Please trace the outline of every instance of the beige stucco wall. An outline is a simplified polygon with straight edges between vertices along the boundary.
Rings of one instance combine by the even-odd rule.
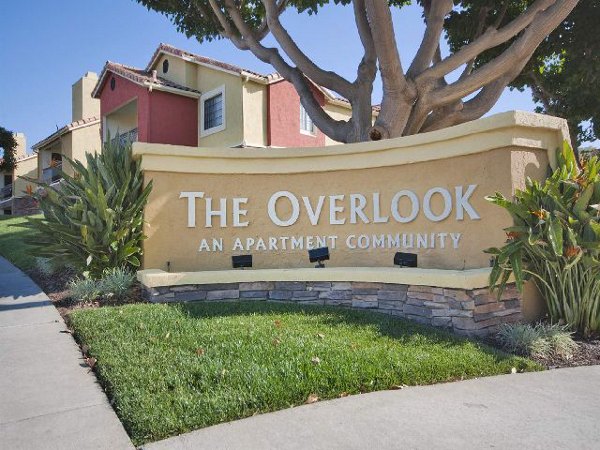
[[[243,87],[242,91],[243,97],[243,117],[244,139],[246,145],[251,146],[266,146],[268,141],[267,134],[267,86],[249,80],[243,83]]]
[[[57,153],[64,154],[67,148],[64,144],[64,140],[62,138],[58,138],[47,145],[39,148],[38,151],[38,156],[37,160],[38,164],[38,178],[41,179],[42,178],[43,170],[49,167],[51,163],[51,153]]]
[[[458,248],[454,249],[447,238],[445,249],[440,248],[438,234],[436,248],[406,249],[419,254],[419,268],[465,269],[489,266],[489,255],[483,253],[484,248],[501,244],[506,238],[502,228],[510,225],[510,217],[503,210],[488,203],[484,197],[498,191],[510,196],[516,187],[523,186],[525,176],[544,177],[555,150],[568,135],[563,121],[534,114],[507,113],[433,133],[385,141],[329,147],[327,151],[320,149],[213,149],[200,152],[192,148],[139,143],[134,144],[134,153],[142,159],[146,180],[153,179],[154,187],[146,212],[145,269],[165,269],[168,260],[173,271],[215,270],[231,268],[231,254],[253,253],[255,268],[310,267],[305,249],[290,251],[231,251],[234,239],[288,236],[338,236],[336,249],[331,248],[330,266],[364,266],[368,267],[391,266],[395,248],[348,249],[343,243],[348,235],[461,233]],[[455,186],[463,186],[464,191],[471,183],[477,186],[469,202],[482,218],[473,221],[466,213],[464,220],[457,220],[455,202],[450,217],[439,222],[426,220],[422,209],[414,221],[402,225],[391,219],[386,223],[349,224],[348,196],[354,192],[367,196],[367,216],[373,218],[371,193],[380,193],[381,214],[390,216],[389,202],[397,191],[412,190],[421,201],[428,190],[435,187],[446,188],[454,198]],[[215,218],[213,228],[204,228],[204,200],[196,200],[196,228],[187,227],[187,199],[180,197],[180,192],[199,191],[214,199],[213,208],[218,208],[220,198],[227,198],[228,226],[222,229]],[[292,192],[300,199],[301,212],[297,223],[289,227],[279,227],[273,224],[267,215],[267,204],[271,194],[283,190]],[[311,225],[300,198],[307,195],[314,206],[319,195],[345,195],[346,210],[338,215],[347,220],[345,225],[330,225],[327,198],[319,225]],[[232,197],[246,197],[248,227],[232,227]],[[223,239],[224,252],[198,251],[203,238]],[[442,208],[441,195],[433,195],[431,203],[432,211],[439,215]],[[283,218],[289,215],[289,203],[282,201],[277,203],[278,214]],[[405,216],[407,204],[401,202],[401,211]]]
[[[52,153],[59,153],[72,159],[76,159],[85,162],[85,152],[97,152],[101,149],[100,126],[100,122],[90,125],[78,128],[66,133],[47,145],[38,149],[38,178],[42,178],[43,169],[50,167]],[[63,158],[63,170],[72,176],[73,170],[70,164]]]
[[[119,134],[123,134],[135,129],[138,128],[138,113],[137,106],[138,104],[137,99],[129,102],[113,112],[104,117],[104,127],[102,128],[104,133],[104,140],[107,140],[109,135],[112,139]]]
[[[168,55],[162,55],[157,61],[157,62],[153,67],[157,72],[157,76],[170,80],[183,86],[188,86],[189,81],[187,76],[186,67],[187,62],[180,58]],[[163,63],[166,58],[169,62],[169,68],[167,74],[162,71]]]
[[[93,117],[100,117],[100,100],[92,97],[91,94],[98,80],[98,75],[93,72],[87,72],[85,75],[72,85],[72,121],[76,121]]]
[[[215,70],[202,66],[198,66],[197,75],[197,87],[202,93],[206,93],[223,86],[225,87],[225,104],[226,126],[224,130],[205,136],[200,136],[199,141],[201,147],[228,147],[239,146],[244,139],[243,111],[244,109],[242,87],[242,77],[222,71]]]
[[[342,120],[346,121],[350,119],[352,114],[351,109],[338,105],[333,105],[329,103],[326,103],[323,108],[325,112],[335,120]],[[325,145],[333,145],[338,144],[338,142],[325,135]]]
[[[331,249],[331,266],[391,266],[395,252],[403,249],[350,249],[343,244],[349,235],[384,235],[402,233],[424,234],[437,233],[458,233],[462,235],[457,249],[453,249],[448,236],[445,249],[437,248],[403,250],[419,254],[419,267],[455,269],[476,268],[487,266],[490,258],[481,250],[502,243],[505,238],[502,228],[510,226],[510,218],[503,210],[488,203],[484,198],[498,190],[510,196],[515,182],[511,177],[513,153],[526,152],[532,161],[525,170],[529,176],[540,179],[547,170],[548,160],[543,150],[524,150],[517,147],[504,147],[483,153],[427,162],[385,167],[312,173],[256,174],[175,174],[167,172],[147,172],[146,176],[153,179],[154,187],[150,204],[146,209],[147,231],[145,268],[163,268],[169,260],[174,270],[193,270],[226,269],[231,267],[231,254],[253,253],[255,268],[309,267],[306,250],[284,251],[230,251],[236,237],[241,239],[277,236],[338,236],[337,249]],[[421,211],[412,223],[400,224],[392,219],[389,206],[395,193],[407,189],[413,191],[421,201],[428,189],[441,186],[453,194],[456,186],[463,186],[465,191],[470,184],[478,185],[469,202],[481,216],[481,220],[455,220],[455,206],[450,217],[440,222],[430,222]],[[325,200],[322,217],[318,226],[311,225],[308,215],[302,209],[297,223],[289,227],[279,227],[273,224],[267,215],[267,204],[272,194],[282,190],[288,191],[300,198],[307,195],[315,206],[319,195],[345,195],[345,201],[338,202],[346,208],[338,217],[347,221],[344,225],[328,225],[329,201]],[[180,192],[199,191],[212,198],[218,207],[218,198],[227,198],[230,211],[233,197],[247,197],[247,218],[251,226],[240,228],[231,227],[231,216],[228,228],[220,228],[216,219],[212,229],[204,227],[204,201],[197,200],[197,228],[187,228],[187,199],[179,199]],[[350,194],[361,193],[367,197],[366,216],[373,218],[371,193],[380,193],[381,214],[391,217],[387,223],[351,224],[347,200]],[[224,238],[225,252],[197,252],[203,238]],[[277,203],[278,217],[285,218],[291,215],[290,203],[282,200]],[[439,215],[443,209],[441,196],[437,195],[432,198],[432,211]],[[403,201],[400,208],[403,215],[408,215],[408,201]]]
[[[71,144],[68,155],[71,159],[83,161],[85,165],[85,153],[98,153],[101,149],[100,123],[98,123],[87,127],[76,129],[71,132]],[[67,162],[65,165],[67,173],[72,174],[72,168]]]
[[[35,187],[31,182],[24,180],[18,177],[37,178],[38,168],[38,155],[36,154],[17,161],[17,166],[14,172],[13,196],[24,196],[27,192],[27,186],[31,185],[33,190]]]

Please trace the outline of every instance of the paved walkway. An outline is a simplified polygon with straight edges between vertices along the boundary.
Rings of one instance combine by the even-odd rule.
[[[430,449],[480,449],[487,448],[510,449],[597,449],[600,441],[600,366],[555,370],[539,373],[507,375],[440,385],[407,388],[399,391],[386,391],[349,397],[285,410],[207,428],[144,446],[144,450],[223,449]]]
[[[66,329],[64,322],[45,294],[22,272],[0,257],[0,448],[13,450],[20,449],[62,449],[133,449],[133,446],[92,373],[83,363],[79,349],[70,334],[60,332]]]

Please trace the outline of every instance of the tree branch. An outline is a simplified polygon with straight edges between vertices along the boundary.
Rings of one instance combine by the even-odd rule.
[[[279,19],[280,11],[275,0],[262,0],[266,12],[267,24],[272,34],[283,50],[297,67],[309,78],[316,83],[327,88],[335,91],[347,98],[353,97],[354,92],[354,86],[348,81],[334,72],[330,71],[326,71],[317,66],[298,46],[281,23]]]
[[[271,65],[287,80],[293,84],[300,97],[300,101],[315,124],[321,131],[334,140],[346,143],[352,127],[352,121],[335,120],[326,113],[314,97],[309,80],[305,77],[299,69],[291,67],[283,58],[276,48],[268,48],[262,45],[256,38],[253,32],[243,20],[234,0],[224,0],[226,10],[242,38],[242,44],[262,61]],[[209,0],[213,3],[217,0]]]
[[[549,6],[567,3],[562,0],[536,0],[527,10],[505,26],[498,30],[490,28],[477,39],[462,48],[457,52],[420,74],[418,78],[436,78],[448,74],[462,65],[475,58],[484,51],[497,46],[511,39],[532,24],[538,13],[545,11]]]
[[[440,39],[443,29],[445,16],[452,10],[453,4],[453,0],[435,0],[437,1],[427,3],[425,7],[425,15],[426,29],[422,41],[415,57],[407,73],[408,78],[413,77],[429,67],[434,57],[436,50],[439,46]]]
[[[578,0],[557,0],[554,5],[539,13],[537,18],[509,48],[499,56],[494,59],[468,76],[446,86],[438,89],[434,93],[434,107],[462,98],[474,92],[493,81],[502,77],[508,73],[514,73],[518,69],[513,78],[518,75],[543,39],[559,24],[565,19],[578,2]]]
[[[408,82],[404,74],[397,46],[389,3],[381,0],[365,0],[366,10],[376,53],[378,58],[383,90],[383,98],[380,111],[371,134],[372,139],[383,139],[402,135],[411,106],[417,94],[414,85]]]

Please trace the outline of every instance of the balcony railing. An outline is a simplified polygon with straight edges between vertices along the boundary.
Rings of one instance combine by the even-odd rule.
[[[118,144],[120,146],[124,146],[132,143],[138,141],[138,129],[136,128],[126,132],[122,133],[115,137],[116,138],[111,139],[111,143],[114,145]]]
[[[12,184],[8,184],[1,188],[0,189],[0,200],[3,200],[12,197],[12,192],[13,192],[12,188],[13,188]]]
[[[42,170],[42,181],[45,182],[50,183],[58,181],[62,178],[62,161],[53,161],[52,166]]]

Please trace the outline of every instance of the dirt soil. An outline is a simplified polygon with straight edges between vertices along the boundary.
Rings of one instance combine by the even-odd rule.
[[[109,301],[77,302],[71,299],[68,287],[68,283],[77,276],[73,270],[65,269],[49,275],[44,273],[36,269],[34,269],[26,272],[35,282],[48,296],[64,319],[68,322],[67,314],[76,309],[93,308],[110,305],[115,306],[115,305],[140,302],[141,297],[141,289],[136,281],[127,299],[116,301]]]
[[[576,336],[574,338],[578,345],[578,348],[572,357],[568,359],[557,357],[540,358],[532,357],[530,358],[551,369],[555,368],[572,367],[594,365],[600,364],[600,339],[595,338],[591,339],[586,339]]]

